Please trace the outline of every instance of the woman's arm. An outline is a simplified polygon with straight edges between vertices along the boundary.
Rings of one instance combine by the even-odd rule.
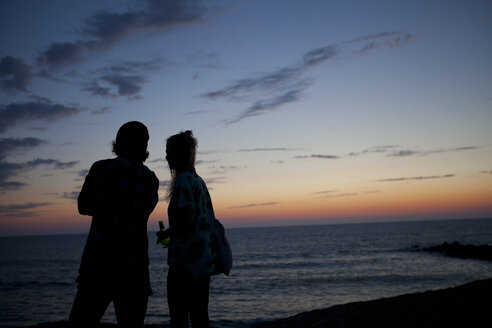
[[[174,220],[174,224],[164,231],[160,231],[156,232],[158,238],[157,243],[161,242],[168,237],[171,237],[177,234],[182,234],[188,230],[191,229],[194,224],[194,211],[192,207],[188,206],[182,208],[176,208],[176,220]]]

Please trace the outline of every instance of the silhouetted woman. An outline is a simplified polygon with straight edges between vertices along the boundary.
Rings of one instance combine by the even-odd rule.
[[[206,184],[196,172],[194,167],[196,154],[197,141],[193,136],[192,131],[187,131],[168,137],[166,145],[166,158],[168,162],[172,178],[168,195],[170,199],[168,209],[169,229],[163,232],[157,232],[158,242],[170,235],[168,255],[169,268],[167,282],[167,293],[170,318],[172,328],[183,327],[188,327],[188,317],[193,328],[209,327],[208,307],[210,278],[214,271],[214,255],[211,249],[211,227],[215,218],[211,200]]]

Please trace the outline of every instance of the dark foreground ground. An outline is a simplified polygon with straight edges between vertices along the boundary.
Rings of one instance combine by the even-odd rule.
[[[362,302],[357,302],[334,306],[329,308],[302,313],[288,318],[254,324],[253,328],[281,328],[304,327],[334,328],[369,327],[452,327],[484,327],[488,328],[492,327],[492,277],[491,279],[476,281],[456,287],[420,293],[408,294],[394,297]],[[67,322],[37,324],[28,328],[68,328]],[[168,328],[167,324],[161,325],[146,325],[146,328]],[[101,328],[113,328],[117,325],[107,324],[100,324]]]
[[[327,309],[317,310],[299,314],[289,318],[277,320],[270,322],[256,324],[254,328],[321,327],[455,327],[492,327],[492,279],[487,279],[470,283],[453,288],[411,294],[365,302],[358,302],[334,306]]]

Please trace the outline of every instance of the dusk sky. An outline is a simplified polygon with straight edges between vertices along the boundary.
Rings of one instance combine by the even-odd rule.
[[[38,234],[87,232],[91,218],[77,214],[76,198],[92,162],[112,156],[111,145],[121,124],[135,119],[147,125],[150,132],[148,165],[161,180],[160,201],[149,222],[149,230],[157,229],[157,220],[167,221],[166,189],[171,176],[164,158],[166,137],[184,130],[192,130],[198,140],[197,171],[209,185],[217,217],[228,227],[270,225],[492,217],[492,1],[311,1],[307,0],[195,1],[107,1],[25,0],[0,2],[0,235]]]

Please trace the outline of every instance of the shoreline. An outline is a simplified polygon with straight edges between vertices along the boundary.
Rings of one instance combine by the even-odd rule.
[[[251,328],[287,328],[302,327],[323,328],[328,327],[332,328],[371,327],[476,327],[489,327],[492,320],[492,278],[479,280],[454,287],[407,294],[393,297],[337,305],[327,308],[305,312],[286,318],[254,323]],[[42,323],[31,326],[19,326],[11,328],[67,328],[69,324],[65,321],[60,322]],[[145,325],[146,328],[169,328],[169,323]],[[116,324],[103,323],[97,326],[103,328],[114,328]]]
[[[319,328],[324,327],[336,328],[367,327],[425,327],[464,327],[489,327],[492,320],[492,278],[479,280],[454,287],[408,294],[387,298],[336,305],[328,308],[301,313],[287,318],[253,324],[252,328],[282,328],[305,327]]]

